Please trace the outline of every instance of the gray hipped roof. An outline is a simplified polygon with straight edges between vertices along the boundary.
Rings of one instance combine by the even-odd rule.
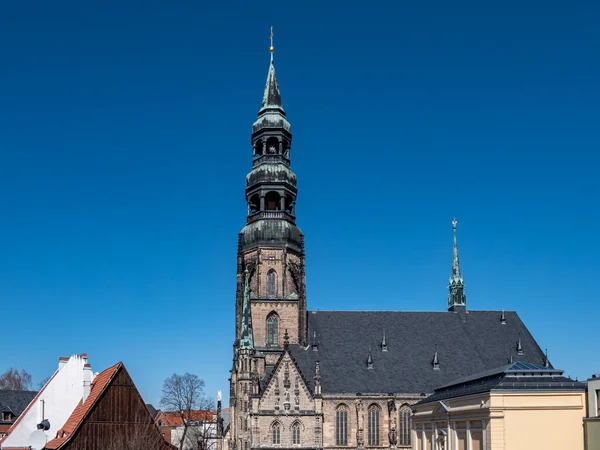
[[[323,394],[332,393],[431,393],[438,387],[449,383],[456,379],[506,365],[510,359],[540,365],[544,364],[544,354],[520,319],[516,312],[504,312],[506,323],[501,323],[502,311],[431,312],[373,312],[309,311],[308,316],[309,347],[305,348],[290,344],[289,351],[308,382],[312,385],[316,361],[319,361]],[[370,347],[373,361],[372,369],[366,366]],[[439,367],[434,370],[433,358],[437,350]],[[523,355],[517,355],[517,342],[520,338]],[[385,329],[386,352],[380,347]],[[313,333],[316,333],[317,352],[313,350]]]
[[[585,391],[587,385],[563,376],[563,370],[549,369],[543,366],[519,362],[514,362],[506,366],[473,375],[453,382],[448,385],[437,388],[432,395],[417,404],[424,404],[454,398],[500,390],[505,391],[525,390],[530,391]]]

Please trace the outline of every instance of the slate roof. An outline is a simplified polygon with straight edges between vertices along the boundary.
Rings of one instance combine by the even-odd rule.
[[[548,391],[586,391],[586,384],[564,377],[562,370],[550,369],[543,366],[514,362],[508,365],[457,380],[445,386],[437,388],[432,395],[417,404],[424,404],[469,395],[479,394],[496,390],[525,390]]]
[[[2,412],[11,412],[16,418],[20,416],[37,394],[37,391],[11,390],[0,390],[0,423],[12,423],[14,420],[7,422],[2,421]]]
[[[308,326],[309,346],[305,348],[295,345],[288,346],[290,353],[312,389],[315,361],[319,361],[323,394],[336,393],[401,393],[426,394],[459,378],[507,365],[512,354],[513,360],[543,365],[545,356],[521,320],[516,312],[505,312],[506,324],[501,323],[502,311],[420,312],[308,311]],[[432,362],[436,350],[439,358],[439,370],[434,370]],[[370,347],[373,360],[373,369],[366,368]],[[517,355],[517,341],[521,338],[523,355]],[[385,329],[387,351],[382,351],[381,343]],[[317,352],[312,350],[313,333],[316,333]]]
[[[275,68],[272,60],[269,67],[268,74],[261,106],[261,111],[268,108],[277,108],[283,110],[281,97],[277,80],[275,72]]]

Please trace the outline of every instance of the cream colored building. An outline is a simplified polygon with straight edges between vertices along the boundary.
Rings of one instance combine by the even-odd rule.
[[[587,381],[587,416],[584,420],[585,446],[585,450],[596,450],[600,449],[600,374],[596,374]]]
[[[429,397],[413,406],[413,450],[578,450],[584,448],[582,420],[585,415],[586,397],[586,385],[563,376],[563,371],[520,362],[516,362],[498,369],[480,373],[439,388]]]

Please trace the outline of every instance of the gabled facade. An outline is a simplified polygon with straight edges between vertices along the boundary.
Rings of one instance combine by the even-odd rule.
[[[0,442],[1,449],[27,447],[31,444],[30,440],[33,432],[42,428],[49,440],[66,422],[76,407],[89,393],[94,376],[86,354],[73,354],[70,358],[60,357],[58,361],[58,368],[42,388],[30,402],[25,410],[9,430],[9,436]],[[38,427],[42,421],[46,421],[47,427]]]
[[[175,448],[165,442],[141,396],[123,364],[118,363],[95,376],[89,395],[78,403],[66,422],[46,445],[45,449],[50,450],[169,450]]]
[[[252,168],[246,179],[246,198],[248,206],[246,225],[238,236],[235,336],[230,384],[231,425],[226,440],[229,450],[246,450],[264,448],[359,448],[412,448],[411,407],[439,387],[461,377],[519,361],[551,368],[551,364],[517,314],[509,311],[474,311],[467,308],[465,285],[459,262],[456,219],[452,222],[453,238],[452,264],[447,300],[441,300],[445,310],[436,312],[308,311],[306,298],[304,236],[297,225],[296,204],[298,194],[296,174],[291,170],[292,152],[291,126],[284,111],[270,46],[271,56],[263,99],[251,136]],[[373,299],[365,299],[366,307],[373,306]]]
[[[251,448],[313,448],[322,446],[322,436],[323,408],[321,396],[312,392],[286,346],[272,372],[268,375],[265,386],[261,393],[253,396],[252,401],[249,406],[248,425],[241,424],[244,429],[247,425],[251,430]]]

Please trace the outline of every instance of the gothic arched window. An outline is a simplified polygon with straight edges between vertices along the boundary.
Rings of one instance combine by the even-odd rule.
[[[299,422],[295,422],[292,426],[292,444],[295,445],[300,445],[301,426]]]
[[[278,336],[278,328],[279,322],[278,317],[276,313],[271,313],[267,319],[267,345],[279,345]]]
[[[380,441],[380,408],[376,405],[372,405],[368,411],[368,446],[378,446]]]
[[[411,445],[411,408],[407,405],[403,405],[400,409],[400,416],[399,439],[399,444],[402,445],[407,446]]]
[[[281,428],[280,423],[276,422],[274,423],[273,423],[271,431],[272,431],[272,444],[280,444],[281,432]]]
[[[340,404],[336,409],[336,446],[348,446],[348,409],[346,405]]]
[[[277,295],[277,274],[275,270],[271,268],[267,274],[267,294],[268,298],[275,298]]]

